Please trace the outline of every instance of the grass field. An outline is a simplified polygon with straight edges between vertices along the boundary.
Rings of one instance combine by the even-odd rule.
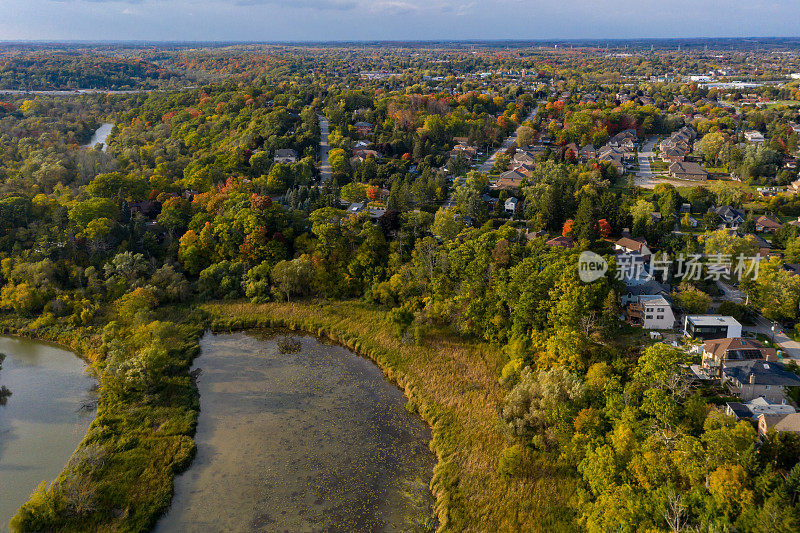
[[[314,302],[253,304],[240,302],[219,302],[201,305],[214,330],[235,330],[262,327],[285,327],[325,336],[373,360],[390,380],[405,391],[410,409],[419,413],[432,427],[431,448],[438,459],[431,486],[436,502],[435,509],[440,531],[571,531],[577,529],[574,519],[574,497],[577,481],[570,472],[556,468],[556,457],[538,453],[529,453],[517,474],[508,480],[497,473],[499,456],[508,444],[498,418],[504,394],[497,379],[505,358],[497,348],[483,343],[466,342],[445,331],[431,332],[420,345],[406,344],[395,337],[382,309],[358,302]]]

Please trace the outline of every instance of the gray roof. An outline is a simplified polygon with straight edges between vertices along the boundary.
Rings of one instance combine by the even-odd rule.
[[[795,386],[800,386],[800,377],[786,370],[782,365],[762,360],[753,360],[749,361],[726,364],[723,372],[728,379],[735,379],[743,385],[750,384],[752,374],[755,378],[754,385]]]

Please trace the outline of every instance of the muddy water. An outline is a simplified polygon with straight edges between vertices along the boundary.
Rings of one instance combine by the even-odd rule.
[[[427,448],[431,433],[421,420],[406,411],[404,394],[390,384],[374,364],[341,347],[324,343],[313,337],[254,333],[206,334],[201,342],[202,351],[194,366],[202,371],[197,381],[202,402],[197,434],[197,457],[188,471],[176,478],[173,506],[156,527],[158,532],[331,531],[426,531],[432,527],[432,500],[428,487],[435,459]],[[296,353],[278,345],[288,339],[300,343]]]
[[[20,338],[0,337],[0,352],[6,354],[0,373],[0,385],[8,388],[11,392],[4,405],[0,405],[0,532],[8,530],[9,520],[42,481],[52,481],[60,472],[85,434],[94,416],[94,408],[84,409],[93,404],[93,379],[85,373],[86,364],[72,353],[51,345]]]

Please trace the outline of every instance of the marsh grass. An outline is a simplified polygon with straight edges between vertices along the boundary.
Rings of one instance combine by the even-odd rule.
[[[572,473],[557,466],[557,457],[541,453],[528,454],[517,475],[507,479],[498,473],[498,461],[508,443],[499,423],[499,414],[504,394],[497,381],[504,359],[497,347],[482,343],[465,341],[445,331],[431,330],[416,344],[404,343],[394,335],[384,309],[358,302],[313,301],[255,304],[240,302],[219,302],[202,305],[212,329],[220,331],[276,327],[309,332],[332,340],[374,361],[389,379],[403,390],[408,398],[409,410],[416,411],[432,428],[431,448],[438,460],[431,483],[439,531],[575,531],[574,497],[577,481]]]

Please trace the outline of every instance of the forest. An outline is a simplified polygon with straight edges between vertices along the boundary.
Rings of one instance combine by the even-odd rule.
[[[797,166],[786,165],[797,153],[798,82],[749,90],[770,106],[747,105],[750,94],[652,78],[717,67],[721,60],[697,50],[680,63],[674,50],[622,57],[597,50],[421,50],[419,54],[373,49],[239,47],[225,50],[143,49],[125,57],[62,50],[0,53],[0,89],[104,88],[103,94],[0,94],[0,326],[4,332],[61,342],[88,358],[101,386],[97,418],[57,480],[40,485],[10,523],[13,531],[148,531],[171,504],[174,476],[191,465],[200,399],[190,369],[203,330],[282,326],[324,334],[372,359],[409,395],[409,406],[431,425],[438,464],[431,482],[438,531],[797,531],[800,527],[800,435],[774,431],[761,439],[752,424],[725,414],[726,390],[690,382],[684,370],[700,357],[653,339],[620,319],[624,283],[611,277],[584,284],[577,269],[580,252],[591,250],[615,264],[614,243],[623,230],[668,254],[757,252],[756,219],[766,213],[788,223],[769,238],[774,251],[758,276],[741,282],[749,303],[727,306],[741,316],[759,314],[793,328],[800,320],[800,279],[782,267],[800,261],[800,205],[796,195],[760,196],[756,185],[786,186],[797,180]],[[661,183],[648,190],[601,158],[580,158],[572,147],[601,146],[623,131],[664,138],[685,126],[700,134],[691,156],[711,172],[736,177],[692,184]],[[709,281],[682,282],[670,271],[674,297],[686,311],[705,312],[716,290]],[[491,187],[528,145],[541,145],[527,174],[513,191]],[[718,229],[722,220],[709,208],[726,205],[743,210],[743,235]],[[479,172],[477,160],[454,154],[460,144],[487,155],[502,147],[491,172]],[[791,56],[782,64],[765,50],[763,79],[797,67]],[[101,123],[115,124],[105,146],[84,146]],[[328,161],[319,161],[320,116],[330,123]],[[757,146],[745,144],[744,131],[759,130],[769,139]],[[721,51],[732,70],[750,64],[736,53]],[[573,240],[574,248],[547,244],[557,235]],[[514,195],[525,206],[510,214],[504,205]]]

